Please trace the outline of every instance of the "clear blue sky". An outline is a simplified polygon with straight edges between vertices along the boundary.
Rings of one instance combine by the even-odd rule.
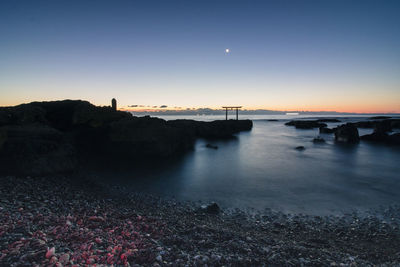
[[[0,105],[12,105],[36,100],[73,99],[85,99],[100,105],[108,104],[112,97],[118,98],[120,106],[137,105],[162,105],[188,107],[218,107],[224,105],[242,105],[246,107],[287,110],[328,110],[370,112],[400,112],[400,1],[300,1],[166,1],[62,1],[2,0],[0,4]],[[231,53],[224,53],[227,47]]]

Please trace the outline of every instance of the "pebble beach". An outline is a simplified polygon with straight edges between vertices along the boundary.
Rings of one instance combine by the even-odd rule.
[[[48,177],[22,177],[6,176],[0,178],[0,266],[7,266],[272,266],[391,266],[400,264],[399,207],[390,207],[364,214],[356,213],[323,217],[298,214],[287,214],[277,211],[254,212],[239,210],[221,210],[217,213],[207,211],[201,203],[183,202],[148,195],[127,193],[122,188],[112,187],[96,183],[93,178],[56,176]]]

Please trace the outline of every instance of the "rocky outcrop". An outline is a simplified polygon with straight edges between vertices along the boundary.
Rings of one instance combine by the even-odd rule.
[[[380,142],[384,143],[388,142],[388,139],[389,135],[387,133],[378,131],[379,132],[374,132],[371,134],[364,135],[360,137],[361,140],[375,142]]]
[[[357,127],[353,124],[352,123],[348,123],[337,127],[335,133],[335,141],[339,142],[348,143],[356,143],[360,140],[358,131]]]
[[[129,163],[148,158],[167,158],[184,152],[192,148],[197,137],[214,138],[227,138],[238,132],[252,129],[252,121],[226,121],[200,122],[187,120],[167,121],[158,118],[142,117],[133,117],[130,113],[114,110],[110,107],[101,107],[95,106],[86,101],[66,100],[62,101],[42,102],[34,102],[13,107],[0,107],[0,172],[4,172],[31,174],[39,174],[72,171],[82,162],[102,160],[107,164],[127,159]]]
[[[388,119],[384,116],[379,117],[373,117],[376,119],[381,119],[378,121],[357,122],[356,125],[370,126],[365,128],[373,128],[374,129],[373,133],[361,136],[361,140],[366,141],[385,144],[390,145],[399,145],[399,135],[398,133],[390,135],[389,134],[393,129],[400,128],[400,119]]]
[[[331,134],[335,132],[336,130],[336,128],[331,129],[326,127],[320,127],[319,129],[319,133],[322,134]]]
[[[108,145],[107,147],[108,153],[115,154],[123,153],[125,157],[135,158],[142,157],[168,157],[178,153],[186,151],[193,147],[195,137],[191,131],[187,131],[170,125],[164,120],[156,118],[134,118],[120,120],[110,124],[108,135]]]
[[[394,145],[400,146],[400,133],[397,133],[390,135],[388,139],[389,140],[389,144]]]
[[[295,128],[300,129],[311,129],[315,128],[326,127],[327,125],[327,124],[319,122],[318,120],[295,120],[285,123],[285,125],[290,126],[295,126]]]
[[[390,145],[400,145],[400,133],[397,133],[390,135],[385,132],[379,131],[374,131],[372,134],[364,135],[360,137],[362,141],[367,141],[376,143],[380,143]]]
[[[400,119],[398,120],[393,120],[391,121],[391,125],[392,129],[400,129]]]
[[[379,120],[367,121],[362,121],[354,123],[354,125],[358,128],[364,128],[377,129],[381,131],[386,131],[384,132],[392,131],[392,129],[399,128],[400,128],[400,119],[383,119]]]
[[[50,127],[41,125],[29,125],[25,126],[17,125],[6,126],[0,127],[0,172],[9,173],[27,173],[37,175],[48,173],[72,171],[77,166],[77,157],[76,150],[72,143],[67,140],[62,132]]]

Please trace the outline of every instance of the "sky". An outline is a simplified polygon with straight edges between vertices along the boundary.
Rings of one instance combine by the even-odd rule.
[[[238,105],[250,109],[330,111],[349,112],[400,112],[400,15],[400,1],[368,1],[334,0],[306,1],[298,0],[260,1],[208,0],[196,1],[116,1],[2,0],[0,4],[0,107],[29,102],[68,99],[85,99],[97,105],[110,105],[111,98],[116,98],[119,107],[126,108],[131,105],[194,108],[217,108],[228,105]]]

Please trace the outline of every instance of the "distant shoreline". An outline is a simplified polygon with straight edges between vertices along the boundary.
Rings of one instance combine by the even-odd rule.
[[[242,115],[289,115],[287,116],[295,115],[300,116],[305,115],[328,116],[358,116],[356,115],[365,116],[400,116],[400,113],[356,113],[334,112],[310,112],[292,111],[284,112],[276,111],[278,112],[264,111],[259,111],[257,112],[245,110],[239,110],[239,117]],[[200,116],[204,115],[207,116],[220,116],[225,115],[225,111],[214,110],[216,111],[206,110],[182,111],[152,111],[138,112],[133,110],[125,109],[121,109],[122,111],[126,111],[131,113],[137,116],[143,116],[147,115],[154,116]]]

